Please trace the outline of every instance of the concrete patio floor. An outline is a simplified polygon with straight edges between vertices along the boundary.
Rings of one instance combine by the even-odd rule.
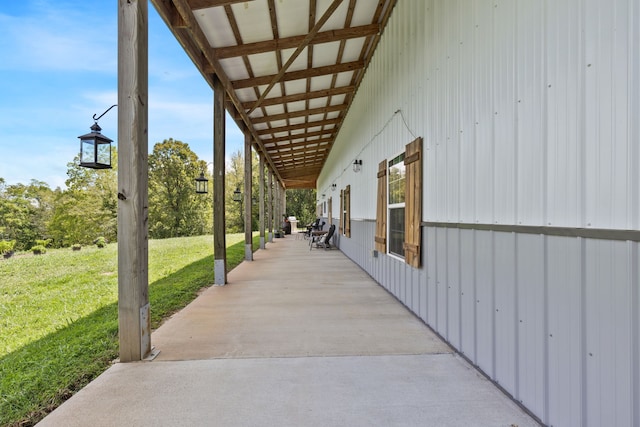
[[[39,426],[402,426],[535,426],[540,425],[464,360],[417,318],[338,250],[309,249],[308,242],[288,236],[267,245],[267,249],[254,253],[254,262],[244,262],[228,274],[228,286],[209,288],[152,334],[152,344],[160,353],[152,362],[116,364],[44,419]]]

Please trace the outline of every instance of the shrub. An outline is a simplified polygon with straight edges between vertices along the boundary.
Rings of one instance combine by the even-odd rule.
[[[106,239],[103,237],[98,237],[95,241],[96,246],[99,248],[104,248],[106,245]]]
[[[34,255],[37,255],[46,253],[46,249],[45,246],[41,245],[36,245],[31,248],[31,252],[32,251]]]
[[[2,254],[6,254],[13,253],[13,252],[16,242],[15,240],[6,241],[2,240],[4,241],[0,241],[0,253]]]
[[[41,246],[45,247],[45,248],[49,246],[52,241],[52,239],[48,239],[44,240],[37,240],[35,241],[37,246]]]
[[[82,247],[81,244],[75,244],[73,245],[72,246],[72,250],[77,251],[81,250]]]

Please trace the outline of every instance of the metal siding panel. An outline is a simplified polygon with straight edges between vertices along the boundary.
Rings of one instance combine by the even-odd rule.
[[[516,69],[515,58],[515,8],[516,3],[511,0],[495,0],[493,9],[494,13],[493,50],[493,68],[492,80],[493,96],[494,148],[495,161],[494,168],[494,219],[495,223],[510,224],[515,223],[515,214],[516,154],[517,146],[515,125],[516,121],[515,112],[516,99],[515,88],[515,73]]]
[[[422,269],[417,269],[409,267],[411,272],[411,277],[410,294],[409,296],[411,301],[409,306],[411,310],[415,315],[419,316],[420,310],[420,293],[421,277],[420,273]]]
[[[461,337],[460,352],[476,364],[476,353],[475,349],[476,333],[476,300],[475,283],[476,279],[475,268],[475,231],[471,230],[461,230],[460,235],[460,264],[461,268],[460,273],[461,307]]]
[[[476,157],[476,131],[474,106],[477,98],[473,70],[475,66],[475,54],[476,46],[474,14],[472,8],[462,8],[465,10],[460,14],[460,39],[459,54],[460,58],[459,73],[459,83],[460,89],[457,109],[458,107],[460,113],[458,126],[459,152],[459,208],[457,222],[475,223],[475,213],[476,195],[475,188],[476,173],[475,169]]]
[[[437,304],[437,259],[438,255],[437,250],[437,229],[433,228],[428,228],[427,249],[430,255],[427,260],[428,276],[427,281],[428,285],[427,294],[427,319],[428,319],[427,323],[435,330],[438,309]]]
[[[425,323],[427,323],[428,291],[428,281],[427,279],[428,275],[424,266],[419,272],[419,306],[417,314]]]
[[[630,87],[630,104],[629,125],[631,133],[630,138],[630,150],[628,158],[629,165],[628,168],[631,172],[630,209],[630,219],[629,229],[640,229],[640,168],[636,167],[640,164],[640,144],[636,143],[640,140],[640,120],[633,119],[640,116],[640,8],[636,0],[629,0],[630,3],[634,5],[629,16],[632,26],[629,32],[630,44],[629,51],[630,61],[630,65],[629,69],[631,82]],[[636,423],[640,426],[640,414]]]
[[[633,356],[631,374],[633,380],[632,397],[631,402],[640,402],[640,270],[640,252],[638,243],[632,243],[630,253],[632,305],[632,342]],[[633,425],[640,426],[640,405],[636,404],[633,407]]]
[[[428,314],[428,286],[429,268],[428,259],[433,256],[429,251],[428,241],[429,233],[429,227],[423,227],[422,238],[422,262],[423,268],[420,269],[420,278],[419,282],[420,290],[419,307],[418,316],[426,323],[428,323],[427,312]]]
[[[495,380],[512,395],[516,395],[516,368],[515,364],[517,359],[516,328],[517,311],[516,296],[516,258],[515,235],[511,233],[494,233],[495,244],[494,248],[495,318]]]
[[[448,279],[447,275],[448,271],[447,266],[447,255],[448,251],[447,230],[440,228],[436,229],[438,254],[437,257],[437,269],[436,273],[437,277],[437,309],[436,330],[444,337],[448,339],[449,334],[448,327],[448,294],[447,283]]]
[[[630,373],[632,364],[632,294],[630,255],[631,243],[586,240],[586,263],[586,376],[585,380],[586,404],[586,419],[589,425],[605,425],[632,426],[633,404],[631,400],[632,380]]]
[[[475,257],[476,285],[476,318],[477,322],[476,326],[477,336],[477,365],[493,379],[495,373],[494,358],[495,345],[494,328],[494,297],[493,248],[493,232],[476,232],[475,247],[476,259]]]
[[[582,312],[582,252],[579,238],[547,237],[547,294],[548,326],[547,335],[548,357],[548,370],[547,375],[548,387],[546,400],[548,419],[542,420],[549,424],[560,426],[580,426],[584,421],[582,417],[581,392],[585,385],[582,376],[582,330],[581,326]]]
[[[436,18],[434,25],[436,41],[433,47],[433,59],[435,67],[433,82],[435,86],[433,99],[435,103],[431,113],[431,125],[434,131],[434,149],[432,153],[435,163],[433,181],[429,182],[430,187],[435,194],[435,220],[440,221],[446,221],[447,215],[446,171],[447,161],[446,127],[447,109],[447,94],[446,53],[447,49],[444,31],[446,24],[444,16],[446,3],[437,2],[434,6]]]
[[[398,295],[397,293],[399,299],[404,305],[408,306],[407,299],[408,279],[409,273],[407,270],[407,265],[401,261],[397,261],[396,265],[398,280]]]
[[[446,162],[443,176],[447,179],[444,185],[446,201],[446,212],[444,217],[446,221],[455,222],[459,220],[459,197],[460,163],[459,108],[461,101],[459,82],[460,78],[459,39],[459,1],[447,1],[443,40],[446,46],[446,61],[444,67],[444,74],[447,92],[445,97],[442,101],[445,106],[444,110],[446,114],[444,122],[445,127],[443,144],[446,152]]]
[[[568,0],[563,2],[547,2],[546,29],[546,80],[547,112],[546,116],[547,126],[547,167],[548,179],[546,191],[547,197],[547,212],[546,225],[559,226],[581,226],[581,214],[582,171],[580,164],[582,145],[580,105],[582,101],[582,80],[583,76],[581,46],[581,0]]]
[[[545,255],[544,237],[537,235],[518,235],[517,240],[517,277],[518,349],[516,362],[517,368],[518,388],[515,398],[536,414],[544,414],[545,372],[545,294],[544,284],[545,276]]]
[[[461,326],[460,321],[460,231],[457,229],[447,229],[447,280],[446,287],[448,295],[447,308],[448,340],[453,347],[460,349],[461,334],[460,331]]]
[[[475,101],[476,133],[476,177],[474,190],[476,194],[475,222],[486,223],[494,223],[494,175],[493,171],[495,167],[494,129],[492,96],[493,90],[493,71],[492,64],[494,55],[492,43],[489,42],[493,35],[493,4],[488,2],[476,2],[476,18],[475,37],[477,41],[474,62],[475,67],[474,72],[475,79],[474,86],[477,91]]]
[[[544,136],[544,114],[545,86],[543,68],[540,59],[544,57],[544,2],[518,2],[517,49],[516,91],[517,95],[517,138],[518,142],[517,159],[517,186],[516,190],[517,204],[517,224],[544,225],[544,212],[545,164],[546,146]]]

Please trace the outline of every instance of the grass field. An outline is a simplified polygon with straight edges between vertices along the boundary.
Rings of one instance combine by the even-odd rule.
[[[87,247],[78,252],[70,249],[49,250],[44,256],[18,255],[6,260],[0,260],[0,426],[31,426],[106,369],[118,355],[117,286],[117,244],[110,244],[105,248]],[[149,294],[153,328],[195,298],[199,290],[213,283],[213,241],[211,236],[192,237],[149,241]],[[244,259],[244,234],[227,235],[228,267],[233,268]]]

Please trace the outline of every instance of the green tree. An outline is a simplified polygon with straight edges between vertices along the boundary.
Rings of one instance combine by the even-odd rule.
[[[15,249],[20,250],[28,249],[35,244],[35,240],[47,238],[47,228],[53,209],[54,193],[45,182],[33,180],[29,185],[19,184],[7,186],[4,179],[0,177],[0,239],[16,241]]]
[[[109,241],[115,241],[117,237],[117,155],[116,148],[112,146],[112,159],[113,169],[103,169],[99,170],[79,167],[79,155],[68,166],[66,185],[68,189],[56,193],[55,204],[48,232],[54,241],[54,246],[61,247],[78,243],[83,244],[89,244],[99,237],[104,237]]]
[[[298,227],[311,223],[316,219],[316,212],[315,208],[316,198],[316,189],[292,189],[286,191],[286,214],[290,216],[295,216],[298,222]]]
[[[238,149],[231,157],[225,173],[226,180],[225,205],[226,227],[230,233],[238,233],[244,231],[244,153]],[[252,221],[251,228],[254,232],[259,229],[259,159],[257,154],[252,149]],[[243,198],[241,202],[237,202],[233,200],[233,193],[237,190],[243,193]]]
[[[206,234],[211,231],[212,203],[210,198],[196,193],[194,187],[194,179],[206,168],[206,163],[200,160],[187,144],[177,140],[169,139],[155,145],[152,153],[149,157],[149,233],[152,238],[163,238]]]

